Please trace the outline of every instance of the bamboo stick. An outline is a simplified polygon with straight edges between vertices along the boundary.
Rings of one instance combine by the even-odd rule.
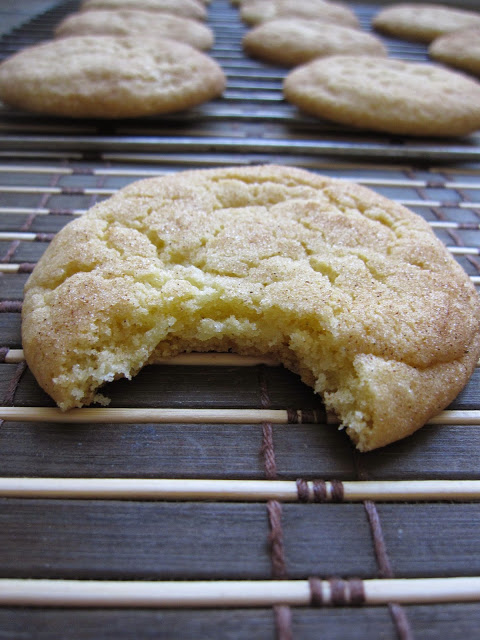
[[[480,250],[476,247],[456,246],[448,246],[447,248],[452,255],[479,255]]]
[[[16,422],[28,421],[42,423],[46,422],[78,424],[99,423],[103,424],[110,423],[180,423],[203,424],[207,423],[216,424],[259,424],[265,422],[271,422],[275,424],[285,424],[292,423],[290,417],[292,411],[282,410],[256,409],[185,409],[163,408],[92,408],[72,409],[66,412],[54,407],[14,407],[2,406],[0,410],[0,419]],[[480,425],[480,410],[446,410],[429,420],[426,424],[433,425],[456,425],[473,426]],[[325,424],[338,424],[338,420],[334,416],[328,415]],[[302,422],[303,414],[302,410],[295,410],[296,422]],[[311,412],[306,412],[306,420]]]
[[[182,409],[160,408],[105,408],[94,408],[72,409],[67,412],[63,412],[56,408],[44,407],[0,407],[0,419],[12,421],[46,422],[78,424],[99,423],[184,423],[221,423],[234,424],[271,422],[277,424],[284,424],[288,422],[287,410],[233,409]]]
[[[428,422],[429,425],[442,425],[446,424],[459,425],[480,425],[480,410],[446,410],[433,417]]]
[[[254,366],[262,364],[268,366],[280,366],[280,363],[274,359],[267,356],[244,356],[234,353],[208,352],[204,353],[194,352],[190,352],[171,357],[157,358],[153,364],[160,365],[178,365],[201,366]],[[18,363],[24,361],[24,354],[23,349],[9,349],[5,357],[5,362],[10,363]],[[475,365],[480,367],[480,360]]]
[[[256,502],[275,500],[286,502],[298,502],[299,498],[296,481],[286,480],[251,480],[171,478],[120,478],[0,477],[0,497],[12,498],[53,499],[163,500],[180,500],[197,501],[202,500]],[[358,502],[369,500],[388,502],[405,501],[471,501],[480,499],[480,480],[433,480],[383,481],[345,481],[341,483],[344,502]],[[334,500],[334,489],[331,481],[323,481],[326,502]],[[315,500],[314,481],[306,481],[310,502]]]
[[[55,213],[56,209],[39,208],[29,207],[31,208],[21,207],[0,207],[0,214],[27,215],[31,214],[40,215],[49,215]],[[80,216],[85,214],[87,210],[85,209],[73,209],[69,210],[69,214],[76,216]]]
[[[30,232],[0,232],[0,241],[13,241],[15,240],[29,242],[35,241],[37,234]]]
[[[70,192],[62,187],[39,186],[9,185],[0,185],[0,193],[42,194],[57,195],[70,195],[71,191]],[[75,195],[103,195],[110,196],[118,192],[120,189],[112,189],[96,187],[94,188],[86,187],[75,190]]]
[[[5,363],[10,364],[15,363],[19,363],[24,361],[24,353],[22,349],[9,349],[5,356]]]
[[[0,173],[13,173],[36,174],[57,174],[70,175],[74,172],[72,168],[62,167],[58,166],[56,167],[48,166],[50,167],[34,166],[12,165],[0,165]]]
[[[0,273],[9,274],[16,273],[20,270],[20,265],[18,264],[8,263],[4,263],[0,265]]]
[[[177,365],[200,366],[256,366],[262,364],[268,366],[282,366],[279,362],[274,359],[267,356],[244,356],[233,353],[222,353],[210,352],[202,353],[192,352],[177,355],[172,357],[158,358],[151,364],[162,365]],[[24,354],[23,349],[9,349],[5,357],[5,363],[19,363],[24,361]],[[480,361],[478,361],[475,366],[480,368]],[[477,280],[480,284],[480,275]]]
[[[178,608],[269,607],[281,604],[293,606],[309,606],[311,602],[310,582],[305,580],[155,581],[143,581],[15,579],[0,579],[0,605],[5,606],[132,608]],[[480,602],[480,576],[468,577],[417,578],[401,579],[380,579],[362,580],[365,605],[385,605],[391,602],[406,604],[427,604],[453,602]],[[328,580],[320,581],[323,604],[332,605],[332,585]],[[345,591],[348,606],[348,581],[344,581]]]

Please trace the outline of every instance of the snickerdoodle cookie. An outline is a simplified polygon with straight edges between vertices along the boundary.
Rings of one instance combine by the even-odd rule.
[[[337,54],[346,54],[386,56],[387,52],[385,47],[379,39],[368,33],[356,29],[319,21],[293,18],[282,18],[265,22],[248,31],[243,38],[243,47],[248,54],[266,61],[287,66],[293,66],[307,62],[314,58]]]
[[[442,5],[415,3],[401,3],[386,7],[375,16],[372,22],[374,27],[381,32],[404,39],[425,42],[430,42],[437,37],[443,34],[473,26],[480,26],[480,14],[473,11]]]
[[[134,9],[164,12],[176,15],[202,20],[206,19],[207,13],[205,4],[197,0],[84,0],[80,8],[83,11],[94,9]]]
[[[131,378],[144,364],[184,351],[235,351],[245,355],[272,354],[323,396],[328,409],[335,411],[361,451],[381,446],[412,433],[453,400],[471,375],[480,352],[479,299],[472,283],[421,217],[368,189],[291,167],[266,166],[191,171],[135,182],[62,229],[43,255],[26,285],[22,324],[23,345],[27,362],[40,384],[64,410],[94,402],[100,386],[119,377]]]
[[[225,74],[213,59],[189,45],[168,39],[148,37],[72,36],[24,49],[0,64],[0,99],[10,106],[35,112],[70,117],[119,118],[168,113],[190,108],[220,95],[225,87]]]
[[[343,4],[326,0],[250,0],[252,1],[241,5],[240,11],[240,15],[243,21],[251,25],[259,24],[276,18],[285,17],[311,18],[353,27],[357,27],[359,23],[357,18],[353,11]]]
[[[207,50],[211,48],[214,40],[213,33],[209,27],[197,20],[165,13],[131,9],[105,10],[100,9],[70,14],[55,28],[55,37],[61,37],[87,35],[99,35],[128,36],[135,35],[163,37],[187,43],[200,50]]]
[[[435,60],[470,73],[480,77],[480,25],[469,29],[461,30],[438,37],[430,45],[428,51],[429,55]]]
[[[296,68],[288,74],[284,82],[285,98],[310,114],[349,126],[403,135],[422,136],[460,136],[468,134],[480,128],[480,83],[464,75],[433,64],[414,63],[391,59],[366,56],[338,56],[318,59]]]

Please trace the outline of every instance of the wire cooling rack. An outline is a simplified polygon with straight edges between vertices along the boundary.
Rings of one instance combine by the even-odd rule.
[[[356,133],[305,117],[281,100],[280,87],[285,70],[245,58],[239,46],[242,26],[233,7],[221,0],[213,0],[208,17],[217,38],[212,54],[228,72],[228,88],[224,98],[177,116],[111,123],[41,118],[5,109],[1,112],[0,181],[0,393],[2,398],[0,438],[0,628],[6,637],[77,638],[313,638],[474,638],[480,623],[480,564],[476,523],[480,514],[480,407],[478,367],[466,388],[446,410],[410,438],[369,454],[358,454],[315,395],[297,377],[267,359],[242,359],[230,354],[189,355],[146,368],[132,381],[115,381],[106,390],[111,406],[60,415],[24,365],[20,332],[20,315],[24,282],[55,233],[67,223],[133,180],[186,169],[276,162],[359,182],[422,214],[477,286],[480,281],[480,189],[477,138],[453,142],[411,141]],[[66,2],[0,41],[2,54],[50,36],[52,25],[77,5]],[[393,56],[425,59],[424,46],[387,41]],[[375,8],[354,5],[366,29]]]
[[[242,50],[241,39],[248,29],[239,19],[237,10],[225,0],[214,0],[209,11],[208,23],[215,35],[215,45],[209,53],[223,68],[227,76],[227,87],[223,97],[186,112],[165,117],[130,121],[105,122],[96,120],[76,122],[35,116],[6,109],[0,112],[0,146],[5,149],[67,150],[153,153],[177,151],[207,153],[296,153],[317,156],[347,156],[359,159],[375,157],[390,159],[475,161],[480,159],[480,138],[477,134],[454,140],[416,139],[361,132],[304,115],[295,107],[285,102],[282,93],[282,83],[288,69],[264,63],[245,56]],[[67,1],[0,40],[0,60],[24,47],[52,37],[54,27],[62,17],[75,10],[79,2]],[[412,61],[427,61],[426,45],[383,38],[391,57]],[[362,29],[371,31],[371,19],[378,9],[375,5],[354,4]]]

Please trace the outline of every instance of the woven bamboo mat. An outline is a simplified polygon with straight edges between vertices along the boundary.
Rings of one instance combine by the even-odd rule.
[[[245,58],[239,44],[244,29],[227,0],[213,0],[208,19],[217,36],[212,54],[225,68],[230,79],[225,97],[179,116],[113,123],[60,121],[0,110],[0,416],[0,638],[149,638],[342,639],[480,638],[480,564],[478,522],[480,514],[480,415],[479,368],[454,403],[411,438],[369,454],[357,454],[320,401],[297,377],[269,360],[246,360],[227,355],[191,355],[146,368],[134,380],[113,382],[106,390],[111,406],[60,415],[25,367],[19,330],[23,283],[55,233],[68,222],[134,179],[194,168],[278,162],[360,182],[422,214],[476,284],[480,284],[480,149],[476,137],[454,141],[408,140],[361,134],[310,120],[282,101],[280,89],[285,70]],[[0,40],[0,55],[50,36],[52,26],[77,5],[68,1]],[[425,60],[424,46],[387,41],[393,56]],[[375,7],[354,5],[366,29]]]

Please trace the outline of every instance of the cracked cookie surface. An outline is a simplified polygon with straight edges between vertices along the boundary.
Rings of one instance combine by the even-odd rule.
[[[63,410],[93,402],[100,386],[116,378],[133,376],[144,364],[185,351],[234,351],[245,355],[272,354],[323,396],[328,409],[335,411],[361,451],[390,443],[416,430],[457,395],[474,369],[480,350],[478,295],[467,276],[419,216],[365,188],[291,167],[266,166],[192,171],[135,182],[65,227],[54,239],[27,282],[23,310],[22,336],[26,359],[37,380]]]

